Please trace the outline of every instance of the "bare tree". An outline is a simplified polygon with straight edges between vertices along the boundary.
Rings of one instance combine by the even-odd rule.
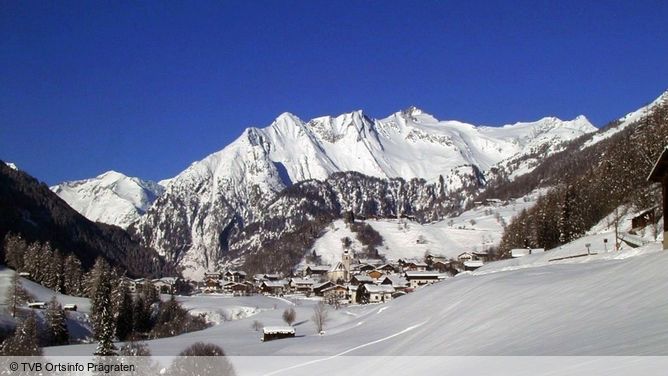
[[[620,234],[624,216],[626,216],[628,212],[628,206],[624,205],[623,206],[615,208],[613,212],[610,225],[614,226],[615,236],[615,250],[619,251],[621,247],[621,238]]]
[[[256,331],[258,331],[264,327],[264,326],[260,321],[256,320],[254,320],[251,326],[252,329]]]
[[[321,301],[314,308],[314,312],[312,318],[311,318],[314,323],[317,333],[321,333],[323,330],[328,319],[328,309],[325,303]]]
[[[282,315],[283,320],[289,325],[292,325],[293,321],[294,323],[296,319],[296,311],[291,307],[287,308],[286,308]]]

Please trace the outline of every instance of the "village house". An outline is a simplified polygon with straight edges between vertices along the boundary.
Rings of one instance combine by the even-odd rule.
[[[667,145],[656,162],[648,178],[649,181],[663,184],[662,185],[662,198],[663,204],[664,226],[663,248],[668,250],[668,147]]]
[[[145,282],[145,278],[132,279],[125,277],[123,277],[125,283],[126,283],[130,293],[135,293],[139,291]]]
[[[359,274],[353,276],[350,281],[350,284],[356,286],[362,284],[373,284],[374,280],[369,276],[364,274]]]
[[[367,272],[367,275],[374,280],[377,280],[383,276],[384,276],[384,273],[382,271],[378,270],[374,270]]]
[[[457,256],[457,260],[463,263],[463,262],[470,261],[475,259],[475,256],[470,252],[463,252]]]
[[[247,296],[251,294],[253,286],[251,284],[235,282],[227,281],[223,287],[223,291],[226,293],[231,294],[235,296]]]
[[[324,296],[324,295],[323,291],[328,288],[336,285],[331,281],[326,281],[314,285],[313,287],[313,291],[316,296]]]
[[[222,274],[216,272],[214,273],[205,273],[203,281],[202,286],[203,291],[207,293],[219,292],[222,291],[222,280],[223,282]]]
[[[386,274],[396,273],[396,268],[390,264],[384,264],[375,269],[378,270]]]
[[[287,288],[287,283],[284,281],[272,281],[266,280],[262,281],[259,287],[260,292],[264,294],[269,295],[282,296],[286,292]]]
[[[654,207],[642,210],[634,214],[631,220],[631,232],[636,233],[648,226],[656,223],[656,212],[658,207],[654,205]]]
[[[451,272],[451,274],[454,269],[449,261],[445,261],[437,260],[431,263],[431,269],[433,270],[441,272],[439,273]]]
[[[388,302],[392,300],[392,294],[395,293],[395,289],[390,285],[380,285],[366,284],[359,287],[359,294],[361,297],[360,301],[364,302],[373,303]]]
[[[336,285],[325,288],[321,290],[323,296],[327,302],[335,301],[339,303],[347,303],[347,297],[348,289],[344,286],[336,284]]]
[[[309,294],[313,291],[314,281],[310,279],[300,278],[291,278],[289,281],[289,286],[291,291],[295,293]]]
[[[383,264],[384,263],[383,260],[379,259],[358,259],[358,263],[360,264],[364,264],[371,265],[375,268]]]
[[[328,272],[333,268],[329,265],[308,265],[304,271],[305,275],[303,276],[308,277],[315,279],[326,279]]]
[[[368,264],[358,264],[354,266],[353,269],[356,272],[367,272],[373,270],[375,270],[375,266]]]
[[[414,289],[423,286],[435,283],[446,277],[440,273],[433,271],[408,271],[404,273],[405,278],[408,282],[410,287]]]
[[[224,275],[224,279],[227,281],[236,282],[241,283],[239,282],[244,282],[246,278],[246,273],[242,271],[227,271]]]
[[[172,294],[176,293],[176,286],[178,282],[178,277],[162,277],[164,278],[155,279],[151,281],[160,294]]]
[[[389,285],[393,287],[396,291],[402,291],[406,290],[409,286],[409,282],[403,277],[399,275],[390,275],[384,277],[381,282],[382,285]]]
[[[278,281],[282,279],[282,275],[277,273],[270,273],[272,274],[267,273],[262,275],[262,280],[273,281]]]

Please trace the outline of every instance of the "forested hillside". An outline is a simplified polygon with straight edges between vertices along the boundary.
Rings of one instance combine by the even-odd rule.
[[[81,262],[84,269],[90,268],[99,255],[114,264],[126,269],[131,276],[156,276],[165,273],[170,274],[175,271],[154,251],[141,246],[123,230],[114,226],[91,222],[70,207],[44,184],[25,173],[8,167],[4,162],[0,162],[0,240],[8,233],[19,234],[28,242],[49,242],[54,249],[58,249],[63,255],[74,254]]]
[[[554,186],[548,193],[539,199],[534,207],[518,214],[506,229],[499,250],[501,256],[514,247],[537,247],[552,248],[582,236],[586,231],[622,205],[639,210],[657,206],[660,199],[658,186],[646,180],[656,159],[668,144],[668,102],[663,102],[654,107],[647,115],[613,135],[587,147],[584,143],[592,137],[586,136],[572,142],[566,150],[549,158],[536,170],[509,183],[504,184],[497,181],[481,197],[485,198],[494,197],[504,198],[523,194],[537,187]]]

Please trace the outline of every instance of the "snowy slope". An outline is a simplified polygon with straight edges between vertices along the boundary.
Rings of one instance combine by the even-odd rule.
[[[583,149],[610,137],[623,130],[628,126],[640,120],[644,117],[651,113],[652,109],[659,105],[668,103],[668,91],[666,91],[656,99],[649,104],[618,119],[618,124],[604,131],[596,133],[592,138],[583,145]]]
[[[16,165],[16,164],[9,162],[4,162],[7,166],[14,170],[19,170],[17,166]]]
[[[280,325],[282,311],[290,302],[258,296],[248,298],[246,305],[236,298],[229,301],[214,297],[186,298],[189,307],[210,305],[217,300],[220,307],[245,305],[259,308],[258,313],[249,318],[226,322],[200,332],[189,333],[173,338],[147,341],[154,355],[173,355],[194,342],[201,341],[216,343],[223,347],[228,355],[556,355],[668,355],[668,329],[665,325],[668,303],[663,293],[668,287],[668,253],[658,250],[658,243],[634,251],[634,256],[617,259],[592,259],[588,262],[546,265],[509,271],[499,271],[476,275],[461,275],[422,289],[383,305],[352,306],[333,311],[324,336],[316,335],[309,319],[314,301],[301,299],[295,307],[297,314],[297,338],[263,343],[258,341],[259,334],[250,328],[254,319],[266,325]],[[49,348],[47,354],[86,355],[92,352],[94,345]]]
[[[50,189],[64,200],[73,208],[90,220],[119,226],[125,228],[138,219],[164,190],[162,186],[153,182],[142,180],[138,178],[129,177],[114,171],[109,171],[91,179],[61,183]]]
[[[455,258],[463,252],[478,252],[499,244],[503,231],[503,223],[510,223],[512,217],[521,211],[532,206],[544,190],[540,190],[510,202],[493,205],[478,206],[455,217],[434,223],[422,224],[406,219],[382,219],[365,221],[381,234],[384,240],[383,245],[377,250],[389,261],[405,258],[423,259],[426,253],[436,256]],[[322,263],[332,265],[339,261],[343,250],[341,238],[348,237],[353,240],[352,249],[360,251],[363,247],[342,220],[337,220],[330,225],[327,230],[315,243],[311,250],[321,257]]]

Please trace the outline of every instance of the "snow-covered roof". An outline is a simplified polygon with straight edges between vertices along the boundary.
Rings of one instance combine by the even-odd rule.
[[[360,259],[358,260],[360,264],[379,265],[380,265],[384,262],[380,259]]]
[[[310,279],[294,278],[293,279],[292,277],[291,282],[292,284],[297,285],[312,285],[316,282]]]
[[[285,281],[263,281],[262,284],[263,285],[266,287],[275,287],[273,288],[281,287],[285,287],[286,284]]]
[[[341,285],[337,285],[339,284],[320,290],[324,293],[325,292],[326,292],[338,289],[346,289],[346,287]]]
[[[289,326],[265,326],[263,329],[263,333],[266,334],[274,334],[278,333],[285,334],[293,334],[295,333],[295,329],[293,327]]]
[[[315,266],[309,266],[308,265],[307,270],[314,271],[322,272],[326,272],[330,271],[331,267],[330,265],[319,265]]]
[[[373,282],[373,278],[370,277],[370,276],[362,274],[358,274],[360,275],[356,275],[352,277],[359,282]]]
[[[386,276],[383,280],[384,281],[382,282],[389,281],[392,286],[395,287],[405,287],[408,283],[408,281],[404,278],[399,275],[388,275],[390,276]]]
[[[441,276],[441,273],[433,271],[408,271],[404,273],[407,279],[411,279],[430,278],[437,278]]]
[[[366,284],[368,285],[364,285],[364,288],[367,292],[372,293],[392,293],[396,291],[391,285],[380,285]]]
[[[464,266],[472,268],[476,267],[475,268],[483,266],[483,264],[484,264],[482,260],[469,260],[471,261],[466,261],[464,262]]]
[[[323,282],[313,286],[314,289],[319,289],[329,284],[332,284],[333,286],[333,282],[329,281],[324,281],[326,282]]]

